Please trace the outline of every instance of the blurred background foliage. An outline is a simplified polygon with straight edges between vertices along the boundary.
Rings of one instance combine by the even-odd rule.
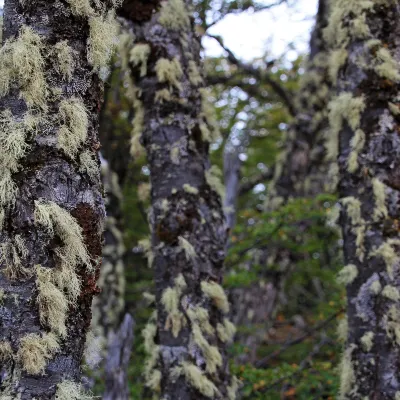
[[[293,116],[271,82],[275,82],[291,99],[298,90],[307,54],[299,54],[295,60],[289,61],[283,56],[277,59],[268,54],[245,65],[226,49],[220,57],[205,57],[204,62],[211,102],[215,107],[222,135],[220,140],[211,146],[211,162],[223,170],[224,152],[229,145],[237,149],[240,162],[240,187],[236,213],[236,226],[232,229],[227,253],[225,285],[233,302],[233,318],[238,324],[238,335],[230,349],[232,369],[243,383],[242,392],[243,399],[333,399],[338,385],[337,370],[341,347],[336,336],[336,325],[343,316],[344,291],[335,278],[341,262],[341,239],[332,219],[337,207],[335,195],[322,193],[314,198],[294,198],[274,211],[266,212],[264,205],[276,160],[284,145],[287,130]],[[124,231],[126,279],[126,309],[135,319],[135,339],[129,378],[132,399],[151,399],[143,386],[144,347],[141,332],[151,312],[143,296],[144,292],[152,292],[152,271],[148,269],[146,257],[139,241],[149,236],[147,217],[149,201],[146,195],[149,189],[149,173],[144,156],[131,160],[129,149],[133,111],[124,93],[120,59],[116,54],[106,87],[106,99],[103,107],[101,121],[102,156],[117,174],[123,193],[121,216]],[[270,2],[197,0],[195,15],[199,34],[206,37],[208,29],[232,13],[265,11],[285,1]],[[279,279],[285,273],[284,284],[279,292],[272,312],[264,317],[263,300],[241,312],[234,307],[237,292],[251,297],[253,287],[262,288],[268,297],[269,283]],[[282,273],[281,266],[268,263],[263,260],[266,246],[290,253],[290,266]],[[102,394],[101,375],[93,393]],[[221,37],[214,37],[220,44],[224,46]]]

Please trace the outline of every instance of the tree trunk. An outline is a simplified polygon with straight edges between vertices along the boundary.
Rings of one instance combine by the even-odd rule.
[[[342,364],[341,390],[340,399],[400,399],[400,359],[399,256],[400,236],[398,226],[399,213],[400,168],[398,155],[400,150],[399,130],[400,48],[400,1],[354,2],[336,1],[325,36],[334,48],[330,64],[332,72],[336,79],[337,95],[329,104],[331,129],[330,134],[336,142],[336,151],[339,155],[340,181],[340,192],[342,204],[341,223],[343,232],[345,266],[338,278],[347,285],[348,309],[348,330],[341,332],[348,337]]]
[[[88,2],[69,1],[65,2],[41,0],[31,1],[6,0],[4,8],[4,43],[0,57],[0,169],[0,213],[2,229],[0,236],[0,292],[1,296],[0,323],[1,398],[42,399],[72,398],[72,394],[83,395],[80,384],[81,362],[86,333],[90,325],[92,296],[97,292],[96,278],[101,260],[101,233],[103,228],[104,210],[99,174],[98,147],[98,112],[102,97],[102,84],[98,73],[108,57],[115,31],[112,17],[105,14],[112,4],[105,1],[96,2],[101,9],[93,9]]]
[[[146,349],[151,355],[145,368],[146,383],[161,399],[235,399],[237,382],[230,377],[225,345],[233,336],[234,328],[226,317],[230,306],[221,286],[227,234],[219,192],[221,188],[215,169],[210,167],[208,155],[210,141],[214,139],[216,129],[211,106],[206,103],[199,58],[200,44],[194,33],[193,22],[189,15],[189,1],[169,0],[159,5],[157,1],[144,4],[135,0],[123,9],[123,16],[128,17],[136,39],[133,47],[128,46],[130,74],[130,92],[135,108],[133,151],[137,152],[138,136],[146,149],[151,177],[151,249],[149,255],[155,276],[157,310],[144,332]]]

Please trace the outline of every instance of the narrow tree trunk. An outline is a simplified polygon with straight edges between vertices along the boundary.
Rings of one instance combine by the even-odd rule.
[[[326,33],[326,37],[334,48],[330,62],[332,74],[336,77],[337,95],[330,104],[331,135],[336,143],[336,151],[339,155],[340,179],[340,193],[343,205],[341,220],[344,242],[345,267],[339,275],[340,280],[347,285],[348,307],[348,324],[347,343],[342,364],[341,399],[400,399],[400,335],[399,331],[400,315],[399,251],[400,239],[398,222],[400,214],[399,203],[400,188],[399,161],[400,141],[398,136],[400,124],[399,94],[400,84],[400,1],[351,2],[336,0]]]
[[[0,235],[0,344],[1,398],[46,399],[67,398],[83,395],[80,385],[80,368],[86,332],[90,325],[92,296],[97,292],[96,277],[101,260],[101,234],[103,226],[104,210],[99,176],[98,147],[98,112],[102,96],[102,85],[98,72],[108,57],[115,30],[110,16],[105,14],[111,2],[101,1],[95,3],[102,9],[93,9],[88,2],[73,1],[28,1],[6,0],[4,10],[4,43],[0,56],[0,212],[2,229]]]
[[[150,217],[152,233],[150,259],[155,275],[156,299],[157,310],[144,332],[146,350],[152,355],[146,366],[146,384],[162,399],[234,399],[237,383],[230,377],[225,345],[232,337],[235,328],[225,317],[230,307],[221,285],[227,234],[221,202],[219,181],[214,168],[210,168],[208,156],[209,145],[216,132],[215,122],[212,117],[212,106],[206,103],[199,58],[200,45],[193,28],[193,22],[189,15],[189,1],[169,0],[159,4],[131,2],[132,14],[126,5],[124,16],[129,15],[136,40],[133,48],[129,48],[130,90],[135,109],[133,152],[137,151],[139,134],[146,150],[151,176],[151,196],[152,208]]]

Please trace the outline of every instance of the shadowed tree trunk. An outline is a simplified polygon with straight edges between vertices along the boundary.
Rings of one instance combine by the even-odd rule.
[[[139,138],[146,149],[151,176],[151,245],[148,252],[150,263],[154,269],[157,309],[144,332],[146,350],[150,356],[145,369],[146,384],[162,399],[235,399],[237,385],[236,380],[230,377],[225,345],[233,337],[234,329],[226,317],[230,306],[221,286],[227,234],[221,202],[218,172],[210,166],[208,155],[210,141],[215,140],[216,128],[211,105],[206,102],[199,57],[200,45],[194,33],[193,22],[189,14],[190,1],[170,0],[160,4],[156,1],[149,3],[134,1],[127,2],[121,13],[127,19],[136,39],[133,48],[125,36],[129,61],[129,88],[135,111],[132,145],[133,152],[138,152]]]
[[[70,1],[28,1],[5,0],[3,43],[0,56],[0,218],[2,229],[0,235],[0,348],[0,398],[40,399],[69,398],[85,395],[80,385],[81,363],[86,333],[90,325],[92,296],[97,292],[96,278],[101,260],[101,234],[103,227],[104,211],[99,174],[98,147],[98,113],[102,97],[102,84],[98,72],[107,60],[115,33],[112,15],[105,12],[112,7],[111,1],[97,1],[93,8],[89,2]]]
[[[330,62],[332,73],[336,79],[337,95],[329,104],[331,132],[339,159],[342,211],[340,220],[343,229],[345,265],[338,278],[347,286],[348,308],[348,331],[344,323],[342,333],[348,338],[342,364],[340,399],[400,399],[400,383],[398,379],[400,366],[400,339],[399,330],[400,316],[399,251],[400,239],[398,221],[400,213],[399,206],[400,175],[399,154],[400,149],[399,130],[400,49],[399,45],[400,25],[400,1],[349,2],[337,0],[333,9],[329,25],[325,33],[327,39],[334,48]]]

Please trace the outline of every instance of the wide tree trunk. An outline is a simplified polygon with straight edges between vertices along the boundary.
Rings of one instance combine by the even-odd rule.
[[[65,2],[45,0],[29,1],[5,0],[3,43],[0,56],[0,215],[2,229],[0,235],[0,355],[1,367],[0,398],[32,399],[77,398],[83,394],[80,384],[81,362],[86,333],[90,325],[92,296],[97,292],[96,278],[101,261],[101,256],[104,209],[100,181],[98,155],[98,113],[102,97],[102,83],[98,74],[108,57],[115,31],[112,15],[105,14],[112,6],[112,1],[83,2],[72,0]]]
[[[170,0],[160,4],[156,1],[144,4],[133,0],[123,7],[121,15],[127,18],[135,36],[133,48],[126,40],[130,71],[129,82],[130,94],[135,107],[134,134],[132,142],[133,152],[138,151],[139,136],[146,150],[151,177],[151,247],[148,252],[155,276],[157,310],[144,332],[146,349],[151,355],[145,368],[146,384],[162,399],[235,399],[237,382],[231,378],[225,348],[226,343],[232,338],[235,329],[225,316],[229,311],[229,304],[221,286],[227,234],[219,192],[221,187],[215,168],[211,168],[208,156],[210,141],[215,138],[216,128],[211,106],[206,102],[199,58],[200,44],[194,33],[193,22],[189,14],[190,1]]]
[[[348,309],[348,330],[341,332],[348,337],[342,364],[341,399],[400,399],[400,333],[399,329],[400,311],[399,253],[400,247],[399,222],[400,169],[399,160],[400,142],[399,138],[400,118],[399,100],[400,78],[400,1],[351,2],[339,0],[334,3],[329,25],[325,33],[327,39],[334,48],[330,64],[332,72],[336,75],[337,95],[330,104],[331,137],[336,141],[336,151],[339,155],[340,181],[340,192],[342,204],[341,223],[343,231],[345,266],[339,276],[340,280],[347,285]]]

